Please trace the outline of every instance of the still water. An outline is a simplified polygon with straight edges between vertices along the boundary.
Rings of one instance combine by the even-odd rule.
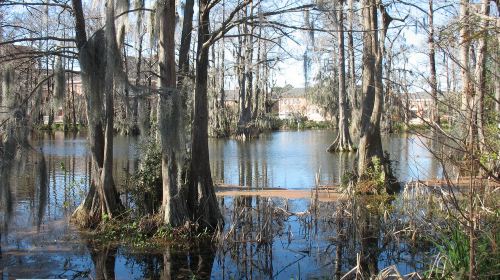
[[[67,135],[58,132],[33,136],[31,147],[20,152],[15,161],[0,170],[0,270],[2,279],[29,278],[108,279],[160,279],[183,278],[246,279],[332,278],[346,272],[356,265],[356,251],[370,252],[370,266],[381,269],[395,263],[401,272],[411,272],[421,269],[423,260],[431,250],[427,248],[416,249],[403,242],[388,242],[379,218],[371,214],[361,214],[363,227],[339,225],[340,219],[333,217],[344,205],[340,203],[327,203],[317,206],[314,221],[306,216],[283,214],[283,208],[292,213],[301,213],[312,208],[309,200],[292,200],[251,197],[225,197],[219,199],[226,222],[227,242],[214,246],[200,244],[189,250],[166,248],[155,251],[132,250],[123,246],[105,246],[95,247],[87,235],[71,226],[66,220],[84,196],[89,182],[89,155],[85,135]],[[257,140],[246,142],[217,139],[210,139],[211,167],[216,182],[246,186],[251,188],[276,187],[301,189],[314,187],[317,173],[321,184],[339,183],[341,175],[353,166],[353,155],[328,154],[324,152],[334,137],[334,132],[326,130],[276,132],[264,135]],[[427,140],[409,135],[385,137],[384,147],[390,155],[398,178],[402,181],[440,176],[441,170],[425,147]],[[119,190],[129,183],[130,175],[138,166],[138,155],[142,146],[137,138],[116,137],[114,147],[115,165],[114,173]],[[127,203],[127,195],[123,194],[121,199]]]

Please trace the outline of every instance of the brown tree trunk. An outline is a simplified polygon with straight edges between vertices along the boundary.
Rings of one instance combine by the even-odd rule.
[[[194,2],[195,0],[186,0],[184,8],[184,15],[182,31],[181,36],[181,41],[179,51],[179,65],[178,86],[180,87],[185,79],[189,72],[189,53],[191,42],[193,27]]]
[[[189,217],[185,201],[185,193],[183,185],[182,177],[185,143],[182,136],[184,132],[183,117],[180,92],[176,88],[175,41],[175,0],[163,0],[159,7],[159,49],[158,53],[159,59],[159,77],[160,95],[158,103],[158,121],[159,131],[162,153],[162,191],[163,195],[162,206],[163,221],[175,227],[182,225]]]
[[[343,6],[342,1],[339,1],[340,5],[337,6],[338,12],[336,16],[336,20],[338,32],[337,31],[338,49],[338,80],[339,78],[338,87],[338,135],[334,142],[330,146],[327,150],[329,152],[345,152],[343,151],[349,152],[354,150],[350,136],[349,130],[348,109],[348,100],[345,82],[346,82],[345,56],[344,35],[344,23]]]
[[[380,132],[380,124],[383,102],[383,95],[381,79],[382,56],[379,43],[377,17],[377,1],[373,0],[364,0],[362,4],[363,8],[362,12],[363,16],[363,28],[365,31],[363,34],[363,90],[364,96],[362,106],[361,126],[360,139],[358,154],[358,176],[362,179],[366,176],[368,168],[372,166],[373,157],[377,157],[379,160],[383,160],[383,153]]]
[[[193,220],[198,222],[203,228],[214,229],[222,226],[224,222],[216,198],[211,173],[209,160],[208,137],[208,116],[207,85],[209,49],[204,44],[210,35],[209,26],[209,8],[210,0],[199,0],[199,19],[198,42],[194,104],[192,131],[192,153],[191,168],[188,199],[188,209],[193,216]]]

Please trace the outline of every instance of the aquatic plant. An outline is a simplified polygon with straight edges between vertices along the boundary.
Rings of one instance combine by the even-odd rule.
[[[427,277],[438,279],[462,279],[467,277],[469,273],[470,249],[469,237],[464,231],[455,225],[450,229],[438,232],[434,243],[439,252],[434,263],[427,272]],[[498,261],[500,258],[500,253],[497,247],[500,241],[500,235],[496,232],[482,232],[482,234],[478,234],[476,241],[476,272],[478,276],[485,278],[495,277],[499,275],[500,271],[500,264]]]

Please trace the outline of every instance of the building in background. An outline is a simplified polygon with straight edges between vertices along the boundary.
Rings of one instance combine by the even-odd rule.
[[[324,121],[331,121],[332,117],[319,106],[313,103],[311,99],[307,97],[306,90],[303,88],[293,88],[283,92],[277,97],[278,115],[279,119],[295,119],[304,118],[311,121],[323,122]]]

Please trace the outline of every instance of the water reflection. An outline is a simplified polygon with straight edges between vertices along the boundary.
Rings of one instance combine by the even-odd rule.
[[[54,133],[33,135],[31,143],[33,149],[20,151],[13,160],[0,166],[0,270],[3,278],[54,278],[143,279],[202,278],[229,279],[235,278],[280,279],[340,276],[358,264],[356,252],[362,252],[360,260],[364,270],[373,272],[396,262],[401,272],[415,271],[428,248],[410,251],[411,244],[396,242],[388,236],[386,218],[374,212],[363,212],[367,202],[349,203],[319,203],[307,200],[291,200],[256,197],[226,197],[219,199],[226,222],[224,242],[219,244],[194,244],[189,250],[173,247],[159,251],[138,252],[119,246],[99,246],[90,242],[67,222],[68,217],[83,198],[91,178],[91,167],[85,135]],[[320,184],[330,184],[340,181],[343,173],[351,168],[354,157],[349,154],[328,154],[324,151],[330,143],[334,133],[330,131],[303,131],[299,132],[281,132],[265,135],[260,139],[243,143],[238,141],[210,139],[211,167],[216,181],[256,188],[276,187],[307,188],[315,184],[316,172],[320,172]],[[402,180],[414,177],[440,176],[439,164],[433,160],[417,137],[386,137],[384,144],[395,163],[396,173]],[[137,157],[139,142],[136,138],[116,137],[114,146],[115,166],[113,171],[119,190],[130,182],[130,175],[139,165]],[[121,199],[129,201],[124,193]]]
[[[340,183],[343,173],[352,169],[355,158],[355,153],[343,153],[329,154],[324,151],[334,137],[334,131],[283,131],[264,135],[256,140],[242,142],[231,139],[210,139],[211,169],[216,181],[228,184],[246,186],[254,188],[281,187],[291,189],[309,188],[315,185],[316,174],[320,175],[320,184]],[[397,178],[402,181],[408,181],[412,179],[420,179],[440,177],[442,173],[439,162],[435,161],[427,148],[431,143],[430,139],[413,135],[397,135],[383,137],[383,147],[390,155]]]
[[[47,205],[48,187],[48,175],[45,158],[45,157],[42,151],[38,157],[39,158],[37,164],[38,168],[36,169],[38,173],[34,178],[39,178],[38,187],[35,189],[38,193],[37,197],[38,197],[37,215],[36,224],[38,232],[42,223],[45,212],[45,209]]]
[[[194,279],[210,279],[215,256],[215,251],[212,243],[198,243],[187,249],[165,248],[162,252],[158,251],[154,251],[139,253],[130,252],[124,249],[109,245],[100,245],[89,242],[88,245],[94,269],[90,276],[94,279],[104,280],[109,279]]]

